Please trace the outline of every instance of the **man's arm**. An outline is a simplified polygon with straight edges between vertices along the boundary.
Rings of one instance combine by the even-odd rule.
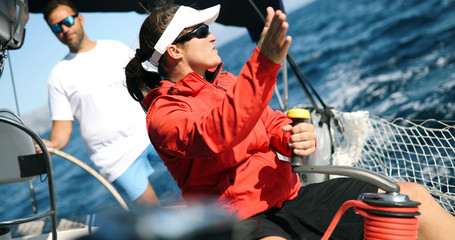
[[[60,121],[56,120],[58,121],[53,121],[53,123],[50,135],[50,139],[48,140],[43,139],[44,144],[48,147],[54,148],[60,150],[64,148],[67,144],[69,141],[72,131],[72,121],[68,120],[64,121]]]

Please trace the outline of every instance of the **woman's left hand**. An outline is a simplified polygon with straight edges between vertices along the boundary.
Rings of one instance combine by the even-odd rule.
[[[314,131],[314,127],[312,124],[303,122],[305,123],[300,123],[294,126],[287,125],[282,128],[284,132],[290,132],[291,134],[289,141],[289,145],[293,150],[294,153],[301,156],[307,156],[313,154],[316,150],[316,135]]]
[[[264,54],[268,59],[277,64],[282,62],[285,58],[291,43],[292,39],[291,37],[286,35],[289,25],[286,21],[286,14],[279,10],[275,11],[271,7],[267,7],[267,16],[265,24],[260,38],[258,43],[258,47],[262,54]]]

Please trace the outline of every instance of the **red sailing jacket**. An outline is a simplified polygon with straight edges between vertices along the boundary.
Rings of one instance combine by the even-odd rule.
[[[193,72],[187,75],[176,83],[163,80],[160,87],[152,90],[141,103],[148,109],[147,118],[147,127],[151,141],[180,188],[185,199],[189,200],[195,197],[214,198],[225,209],[237,215],[239,219],[244,219],[273,207],[280,207],[284,201],[295,198],[301,185],[297,174],[293,173],[289,162],[279,160],[276,151],[289,157],[292,152],[288,146],[289,134],[280,129],[291,122],[282,112],[272,110],[268,105],[271,98],[280,64],[273,63],[256,48],[237,78],[229,72],[220,72],[221,64],[213,74],[213,81],[209,82]]]

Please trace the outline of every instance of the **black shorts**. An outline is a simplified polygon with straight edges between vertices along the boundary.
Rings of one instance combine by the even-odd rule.
[[[247,226],[251,239],[257,239],[268,236],[279,236],[289,239],[299,239],[306,240],[321,239],[337,211],[344,202],[348,200],[357,199],[360,193],[376,193],[378,188],[370,184],[348,178],[338,178],[327,182],[312,184],[300,188],[297,198],[285,202],[281,208],[273,208],[263,212],[244,220],[242,225]],[[364,218],[356,213],[351,207],[344,214],[330,238],[339,240],[344,239],[348,240],[363,239],[363,228]]]

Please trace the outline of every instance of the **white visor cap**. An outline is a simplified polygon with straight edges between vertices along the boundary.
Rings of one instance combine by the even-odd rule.
[[[154,51],[153,55],[149,58],[149,62],[150,62],[156,67],[158,66],[160,58],[164,53],[169,45],[171,45],[182,31],[186,28],[199,24],[203,23],[209,25],[214,22],[217,18],[219,14],[220,8],[219,4],[203,10],[197,10],[190,7],[184,6],[180,6],[169,24],[154,47]]]

